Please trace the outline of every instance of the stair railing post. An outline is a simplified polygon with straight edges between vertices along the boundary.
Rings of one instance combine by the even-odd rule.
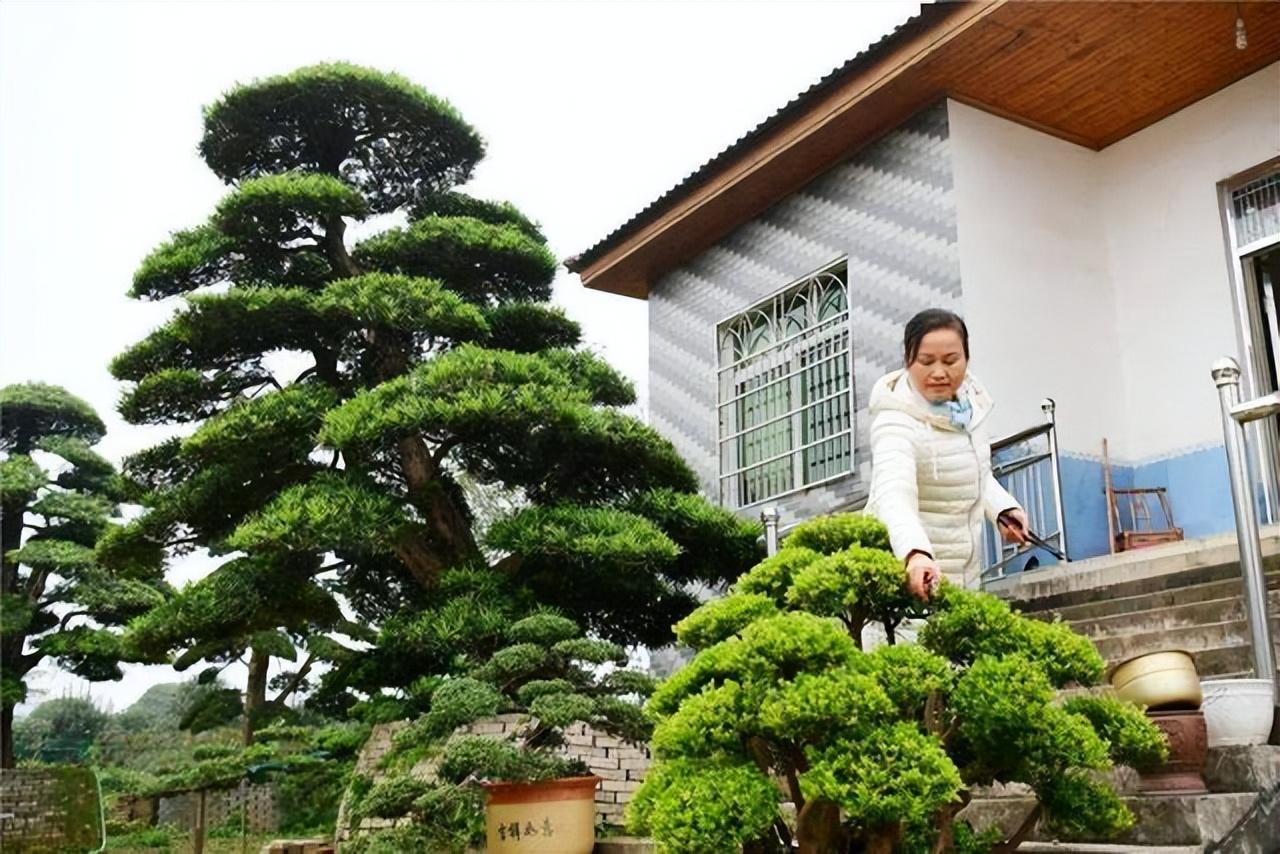
[[[777,553],[779,544],[778,537],[778,531],[780,514],[777,507],[771,506],[763,509],[761,513],[761,519],[765,528],[765,536],[766,554],[771,557]]]
[[[1047,436],[1052,484],[1055,502],[1057,528],[1059,535],[1059,547],[1066,561],[1070,561],[1070,554],[1065,523],[1065,512],[1061,482],[1059,451],[1056,432],[1056,402],[1050,398],[1044,398],[1041,403],[1041,409],[1049,425]]]
[[[1212,375],[1219,392],[1225,444],[1244,586],[1244,598],[1252,647],[1255,676],[1271,680],[1274,706],[1280,699],[1280,687],[1277,683],[1275,655],[1270,629],[1266,583],[1263,566],[1261,544],[1253,487],[1248,468],[1244,428],[1233,412],[1239,404],[1240,367],[1234,358],[1224,357],[1213,364]],[[1277,719],[1272,732],[1273,744],[1280,729],[1280,708],[1277,708]]]

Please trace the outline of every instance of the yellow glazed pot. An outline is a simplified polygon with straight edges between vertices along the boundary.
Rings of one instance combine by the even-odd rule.
[[[1147,654],[1130,659],[1116,666],[1111,674],[1111,684],[1121,699],[1143,705],[1153,710],[1184,709],[1199,709],[1202,699],[1201,688],[1193,657],[1190,653],[1178,649]]]
[[[537,783],[501,783],[483,784],[487,794],[486,818],[487,854],[591,854],[595,845],[595,818],[594,791],[602,778],[595,776],[561,779]]]

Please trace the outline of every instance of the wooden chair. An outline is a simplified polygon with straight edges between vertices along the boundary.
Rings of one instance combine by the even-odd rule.
[[[1175,525],[1166,487],[1144,488],[1115,488],[1112,481],[1107,440],[1103,439],[1104,487],[1108,508],[1108,528],[1111,553],[1119,552],[1184,540],[1184,531]],[[1122,505],[1128,509],[1129,528],[1124,528],[1124,518],[1121,512]],[[1156,527],[1156,507],[1164,527]]]

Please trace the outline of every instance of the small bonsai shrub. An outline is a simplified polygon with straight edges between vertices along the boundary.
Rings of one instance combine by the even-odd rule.
[[[581,722],[632,742],[646,742],[652,730],[638,703],[652,693],[656,684],[645,674],[628,670],[626,650],[614,643],[585,637],[576,622],[552,612],[539,612],[513,623],[506,632],[507,644],[463,675],[441,680],[431,694],[429,711],[396,736],[394,749],[383,762],[390,774],[358,796],[351,812],[352,825],[367,817],[413,819],[392,832],[362,836],[352,851],[374,853],[413,841],[416,850],[459,852],[484,843],[483,794],[477,781],[535,782],[589,774],[586,764],[565,755],[565,728]],[[459,728],[505,712],[526,715],[525,725],[506,739],[458,732]],[[434,779],[426,779],[412,768],[424,757],[434,760]]]
[[[667,854],[714,854],[749,843],[797,845],[803,854],[985,852],[1013,852],[1041,817],[1063,834],[1110,834],[1128,828],[1133,818],[1113,790],[1092,773],[1118,762],[1144,768],[1164,760],[1164,738],[1135,705],[1087,695],[1060,703],[1055,688],[1098,683],[1105,667],[1090,642],[1065,626],[1025,619],[995,597],[945,585],[927,605],[908,596],[902,564],[889,553],[886,529],[871,517],[843,513],[797,527],[780,551],[741,576],[727,597],[705,604],[676,626],[677,636],[698,654],[653,693],[645,709],[656,725],[651,744],[658,761],[628,809],[631,830],[652,835]],[[1021,828],[1005,839],[996,829],[979,834],[955,816],[970,799],[969,788],[998,781],[1027,783],[1040,802]],[[862,630],[869,625],[883,626],[887,642],[870,651],[862,649]],[[782,820],[778,780],[799,812],[794,831]],[[923,617],[917,643],[895,643],[904,622]]]

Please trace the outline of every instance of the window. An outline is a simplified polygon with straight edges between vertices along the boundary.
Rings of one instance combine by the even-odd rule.
[[[852,399],[852,366],[846,262],[840,261],[718,325],[718,407],[721,503],[730,507],[743,507],[849,473],[852,469],[853,404]]]
[[[1231,212],[1235,222],[1237,246],[1246,246],[1273,236],[1280,233],[1280,172],[1254,181],[1230,192]]]

